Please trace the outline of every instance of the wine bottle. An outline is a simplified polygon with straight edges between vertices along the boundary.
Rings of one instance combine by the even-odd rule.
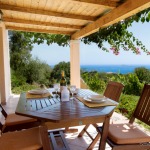
[[[60,88],[60,93],[62,91],[63,87],[67,85],[66,83],[65,74],[63,70],[61,73]]]

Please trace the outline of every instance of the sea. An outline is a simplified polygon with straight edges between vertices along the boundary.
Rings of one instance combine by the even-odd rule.
[[[146,68],[150,70],[150,65],[81,65],[80,67],[83,71],[87,71],[89,72],[93,71],[102,72],[109,73],[124,74],[133,73],[136,67],[137,68],[142,67]]]

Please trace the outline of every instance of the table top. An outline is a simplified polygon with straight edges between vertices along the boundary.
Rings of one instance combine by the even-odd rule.
[[[20,98],[15,113],[21,115],[27,116],[40,119],[40,120],[54,122],[72,121],[79,119],[88,119],[93,118],[110,116],[115,108],[117,106],[106,106],[100,107],[90,108],[86,106],[76,98],[73,99],[75,100],[71,100],[66,102],[61,102],[59,97],[56,97],[54,94],[53,97],[31,99],[27,99],[26,97],[26,93],[22,93],[20,96]],[[84,96],[96,94],[96,93],[88,89],[79,89],[77,94],[76,97],[81,96],[79,97],[84,97]],[[52,93],[52,89],[50,89],[49,92]]]

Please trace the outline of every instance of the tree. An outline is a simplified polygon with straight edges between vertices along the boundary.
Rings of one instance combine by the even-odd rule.
[[[44,62],[40,61],[38,58],[34,59],[32,58],[31,51],[33,47],[32,45],[33,43],[30,36],[25,36],[24,32],[9,31],[10,53],[10,62],[12,82],[12,87],[19,86],[20,86],[27,82],[28,83],[32,84],[34,82],[41,84],[49,85],[49,81],[51,70],[50,66]]]
[[[27,80],[27,83],[33,84],[31,83],[35,82],[39,84],[44,84],[48,86],[49,86],[49,82],[51,71],[52,71],[49,65],[44,62],[43,62],[37,58],[33,59],[31,59],[28,64],[27,63],[26,70],[24,76],[25,76]]]
[[[144,67],[138,67],[140,68],[135,68],[134,72],[137,76],[141,83],[143,82],[146,83],[150,83],[150,70],[149,70]]]
[[[141,84],[136,74],[133,73],[132,75],[132,73],[127,75],[127,79],[124,89],[124,93],[126,94],[133,95],[131,94],[139,96],[141,93],[143,86],[142,82]]]
[[[100,92],[104,91],[104,90],[106,86],[106,85],[103,78],[102,79],[100,74],[102,74],[97,72],[98,71],[92,71],[90,72],[84,72],[81,74],[83,79],[89,87],[90,89],[96,92]]]
[[[55,81],[56,82],[60,82],[61,76],[61,72],[63,69],[65,73],[65,77],[68,85],[69,83],[70,85],[70,62],[63,62],[65,61],[61,62],[54,66],[54,67],[51,73],[51,80]]]
[[[30,53],[33,47],[32,44],[30,37],[28,37],[24,36],[24,33],[20,32],[13,31],[9,31],[9,37],[10,53],[10,66],[13,70],[17,71],[18,70],[19,72],[24,70],[24,68],[29,61],[31,57],[31,54]]]

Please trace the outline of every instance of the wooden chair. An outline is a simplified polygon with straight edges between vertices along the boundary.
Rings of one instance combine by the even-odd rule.
[[[44,126],[38,126],[40,127],[36,127],[19,131],[3,133],[1,137],[0,138],[0,149],[3,150],[51,150],[51,146],[50,141],[48,135],[47,128]]]
[[[21,130],[21,129],[25,129],[33,127],[38,126],[40,125],[40,121],[39,121],[36,119],[32,118],[19,115],[13,114],[7,114],[5,110],[4,109],[0,103],[0,111],[3,116],[5,120],[4,119],[4,124],[2,124],[1,120],[0,123],[0,129],[2,133],[10,131]]]
[[[53,150],[70,150],[70,149],[64,135],[64,131],[62,130],[58,130],[60,129],[56,130],[49,130],[48,132],[52,146]]]
[[[121,95],[122,91],[124,87],[124,85],[118,82],[109,81],[103,95],[106,97],[111,99],[117,102],[118,102]]]
[[[141,95],[135,110],[128,124],[110,124],[109,130],[108,132],[107,143],[111,146],[113,150],[150,150],[150,137],[135,126],[133,124],[135,118],[143,122],[148,125],[150,125],[150,85],[146,84],[145,84]],[[102,133],[102,127],[99,127],[97,128],[100,133]]]
[[[124,85],[118,82],[115,82],[112,81],[108,82],[108,83],[103,95],[106,97],[111,99],[117,102],[118,102],[121,95],[122,91],[124,87]],[[92,149],[93,147],[96,143],[100,137],[100,136],[99,132],[94,139],[92,137],[87,130],[90,125],[86,125],[83,129],[79,134],[78,137],[82,137],[85,132],[89,135],[89,138],[90,136],[92,141],[93,141],[89,147],[89,149]],[[99,126],[96,124],[91,124],[96,128]]]

